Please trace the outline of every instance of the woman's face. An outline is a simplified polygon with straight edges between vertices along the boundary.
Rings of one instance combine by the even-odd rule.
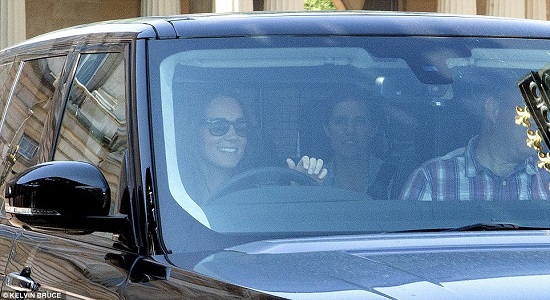
[[[203,160],[218,168],[229,169],[235,168],[241,160],[245,151],[247,143],[246,136],[238,130],[236,132],[236,127],[243,127],[248,126],[244,122],[243,112],[239,104],[235,99],[228,97],[217,97],[212,100],[206,109],[204,118],[205,122],[201,124],[201,132],[200,136],[201,154]],[[233,125],[227,127],[228,123]],[[223,129],[228,128],[227,132]]]
[[[364,102],[353,100],[346,100],[335,105],[329,117],[330,117],[328,124],[325,128],[325,132],[330,141],[332,147],[336,156],[355,158],[359,155],[366,153],[369,143],[375,132],[374,125],[369,118],[368,106]]]

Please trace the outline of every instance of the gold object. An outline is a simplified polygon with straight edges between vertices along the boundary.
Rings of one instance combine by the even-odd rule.
[[[531,116],[528,111],[526,107],[524,107],[516,106],[516,112],[517,114],[515,118],[515,123],[519,125],[522,125],[528,128],[530,127],[530,120]]]
[[[539,168],[543,168],[549,172],[550,172],[550,153],[544,152],[541,142],[542,142],[542,138],[539,130],[535,130],[531,129],[531,116],[528,111],[527,107],[522,107],[516,106],[516,112],[515,123],[523,126],[527,128],[527,135],[526,144],[531,148],[535,149],[538,154],[538,160],[537,164]]]

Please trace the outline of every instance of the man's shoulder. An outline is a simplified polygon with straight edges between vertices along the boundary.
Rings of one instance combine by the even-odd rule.
[[[466,156],[466,147],[462,147],[460,148],[459,148],[449,152],[447,154],[435,159],[446,160],[453,159]]]

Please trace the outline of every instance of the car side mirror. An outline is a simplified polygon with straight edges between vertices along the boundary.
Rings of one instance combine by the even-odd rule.
[[[60,230],[72,233],[87,233],[95,231],[117,232],[122,229],[127,218],[123,216],[108,216],[111,202],[109,185],[99,169],[93,165],[85,162],[69,161],[52,161],[31,167],[8,182],[5,189],[6,213],[9,221],[14,225],[31,229]]]

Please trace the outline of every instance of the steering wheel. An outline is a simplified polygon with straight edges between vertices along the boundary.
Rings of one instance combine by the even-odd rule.
[[[298,185],[318,186],[321,184],[313,178],[306,174],[286,167],[261,167],[259,168],[251,169],[243,172],[235,176],[225,183],[222,187],[212,194],[209,198],[212,199],[216,198],[222,195],[245,189],[251,187],[259,186],[280,185],[280,186],[289,185],[293,182],[300,184]]]

